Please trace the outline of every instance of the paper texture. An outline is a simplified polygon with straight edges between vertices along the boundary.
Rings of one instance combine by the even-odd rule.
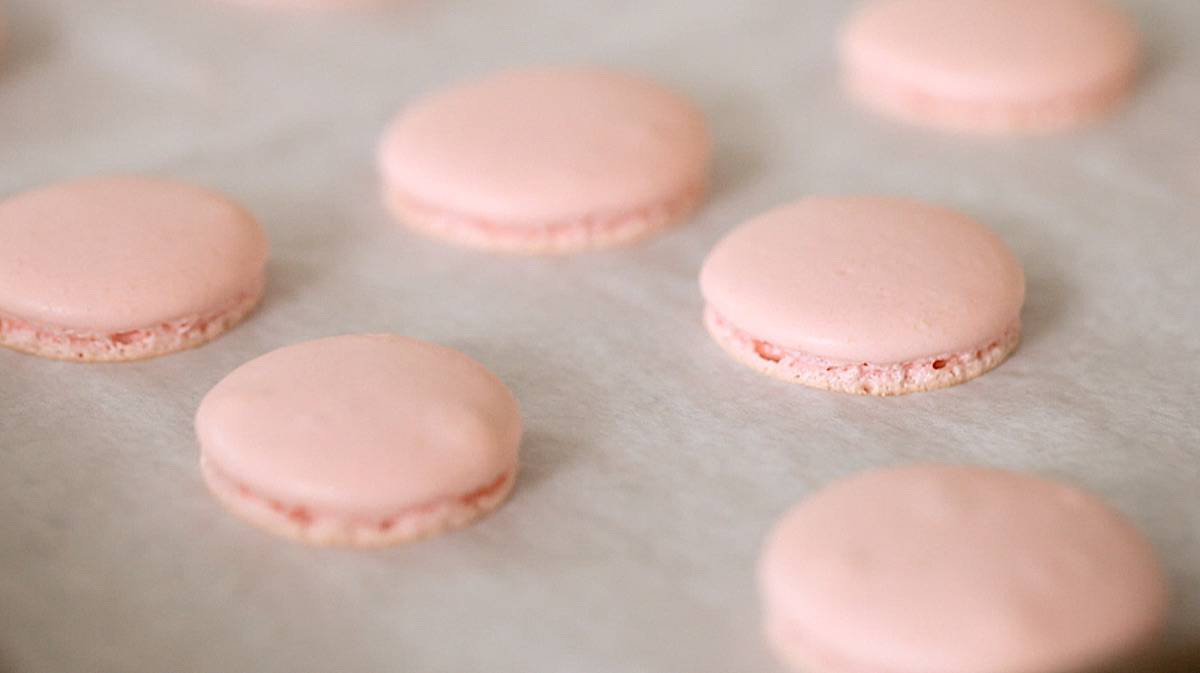
[[[1131,517],[1161,550],[1177,595],[1170,636],[1177,647],[1200,638],[1200,2],[1175,0],[1126,1],[1145,31],[1149,57],[1141,87],[1114,119],[1079,133],[1018,139],[957,137],[899,126],[857,109],[837,89],[833,40],[850,2],[414,0],[375,10],[310,13],[256,10],[217,0],[8,0],[6,52],[0,68],[0,194],[71,177],[104,173],[146,173],[188,179],[227,192],[259,215],[272,239],[270,287],[262,308],[232,333],[196,351],[130,365],[80,366],[0,352],[0,669],[24,673],[298,673],[736,672],[777,670],[760,639],[754,570],[760,542],[777,515],[818,486],[861,469],[917,461],[970,462],[1036,471],[1092,488]],[[191,423],[199,398],[232,368],[271,349],[314,337],[361,331],[394,331],[455,346],[487,364],[515,389],[528,425],[521,478],[511,501],[479,526],[428,542],[373,553],[310,549],[264,535],[227,515],[203,489]],[[696,276],[705,253],[726,230],[769,207],[810,194],[879,193],[925,198],[970,212],[1004,236],[1028,270],[1025,342],[1011,361],[975,382],[951,390],[892,399],[855,398],[772,382],[729,360],[703,331]],[[649,74],[693,96],[709,115],[717,143],[715,193],[696,219],[636,248],[562,258],[491,256],[427,241],[392,224],[379,204],[374,145],[390,116],[421,92],[510,64],[604,63]]]

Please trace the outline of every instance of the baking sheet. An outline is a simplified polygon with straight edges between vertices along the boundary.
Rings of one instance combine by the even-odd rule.
[[[421,673],[566,671],[722,673],[777,670],[759,639],[753,572],[759,542],[776,516],[818,485],[865,468],[916,461],[974,461],[1058,476],[1097,491],[1135,520],[1161,551],[1177,594],[1169,640],[1177,651],[1200,641],[1200,220],[1200,2],[1178,0],[1130,2],[1150,45],[1147,71],[1137,94],[1115,119],[1079,133],[1041,138],[961,138],[898,126],[857,110],[837,91],[833,31],[852,5],[842,1],[452,0],[318,14],[252,10],[214,0],[8,0],[9,41],[0,74],[0,194],[79,175],[138,172],[193,180],[230,193],[260,216],[273,242],[266,303],[245,325],[203,349],[140,364],[81,367],[0,351],[0,671],[43,672],[407,671]],[[240,363],[283,344],[338,333],[388,330],[450,344],[489,364],[519,395],[528,426],[520,481],[512,501],[479,526],[424,543],[371,553],[309,549],[261,534],[225,514],[206,493],[198,473],[190,419],[203,392]],[[811,193],[885,193],[926,198],[963,209],[997,229],[1026,265],[1029,287],[1024,345],[1009,363],[975,382],[951,390],[886,400],[841,396],[770,381],[728,360],[702,330],[696,274],[707,249],[740,219]],[[717,139],[716,193],[695,220],[637,248],[565,258],[493,257],[429,242],[393,226],[378,204],[373,145],[390,115],[421,91],[509,64],[596,62],[645,72],[690,93],[706,109]]]

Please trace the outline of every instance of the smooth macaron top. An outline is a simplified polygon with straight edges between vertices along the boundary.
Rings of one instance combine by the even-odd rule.
[[[246,487],[257,496],[312,509],[315,513],[346,517],[379,517],[446,498],[469,495],[515,469],[522,424],[514,396],[492,373],[471,358],[445,347],[395,335],[348,335],[307,342],[273,351],[238,368],[207,393],[197,412],[196,427],[204,458],[227,479]]]
[[[695,105],[650,80],[597,68],[565,67],[507,71],[434,94],[415,103],[390,126],[381,145],[380,160],[386,186],[409,200],[464,216],[511,226],[555,225],[584,217],[612,215],[658,206],[702,188],[707,178],[710,142],[704,119]]]
[[[150,327],[168,321],[222,310],[261,286],[268,248],[264,232],[251,215],[219,194],[186,184],[150,178],[98,178],[65,183],[22,194],[0,202],[0,314],[40,324],[79,330],[111,331]]]
[[[701,288],[708,306],[738,329],[773,345],[835,360],[894,363],[981,347],[1000,337],[1018,320],[1024,297],[1024,276],[1018,261],[996,235],[967,216],[948,209],[909,200],[880,197],[849,197],[841,198],[808,198],[766,213],[736,228],[715,246],[701,269]]]
[[[893,673],[1058,673],[1078,671],[1144,645],[1162,625],[1168,597],[1164,576],[1151,546],[1126,520],[1094,497],[1075,488],[1035,477],[995,469],[943,466],[922,466],[869,472],[828,486],[787,513],[771,534],[759,567],[767,624],[776,640],[794,639],[793,647],[850,664],[847,669]]]
[[[1008,102],[1043,102],[1092,91],[1128,77],[1136,67],[1138,56],[1138,34],[1130,17],[1102,0],[878,0],[868,3],[852,17],[842,35],[841,48],[844,62],[856,75],[875,78],[925,94],[953,100]]]
[[[319,10],[352,9],[369,8],[388,4],[392,0],[225,0],[230,3],[274,9]]]

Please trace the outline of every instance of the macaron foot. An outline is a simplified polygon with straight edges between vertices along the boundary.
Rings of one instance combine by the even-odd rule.
[[[396,190],[385,190],[385,205],[395,218],[417,232],[443,241],[489,251],[525,254],[564,254],[615,247],[636,242],[649,237],[687,218],[704,200],[706,187],[698,185],[669,201],[612,215],[580,218],[574,221],[538,226],[493,222],[463,215],[422,203]]]
[[[1002,364],[1018,347],[1020,340],[1020,323],[1016,322],[1001,334],[976,348],[899,363],[848,362],[829,359],[795,350],[782,348],[755,338],[731,324],[711,308],[707,306],[704,317],[705,325],[712,338],[734,359],[763,374],[782,380],[825,390],[863,395],[894,396],[935,390],[960,384],[982,375]]]
[[[954,132],[977,134],[1050,134],[1094,123],[1107,117],[1113,108],[1126,98],[1136,79],[1136,70],[1132,69],[1093,89],[1036,101],[1002,105],[934,97],[915,88],[909,88],[861,74],[846,74],[843,85],[850,95],[861,104],[895,120],[916,126],[935,127]]]
[[[0,315],[0,346],[17,351],[50,359],[82,363],[125,362],[148,359],[201,346],[217,338],[237,325],[257,306],[262,296],[261,286],[226,310],[206,315],[187,317],[144,328],[114,332],[98,332],[75,330],[53,326],[33,324],[27,321]]]
[[[318,513],[302,506],[295,506],[259,496],[226,476],[203,455],[200,462],[203,477],[210,491],[231,514],[262,530],[309,545],[333,547],[376,548],[417,541],[465,527],[495,510],[510,494],[516,479],[516,469],[506,472],[491,483],[464,495],[440,499],[421,505],[406,508],[386,517],[370,520],[356,520]]]

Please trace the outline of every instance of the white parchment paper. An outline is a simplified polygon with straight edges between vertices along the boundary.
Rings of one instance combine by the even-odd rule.
[[[776,516],[813,488],[861,469],[915,461],[965,461],[1029,470],[1070,480],[1100,493],[1142,527],[1162,553],[1177,595],[1169,636],[1174,649],[1200,641],[1200,3],[1192,0],[1127,1],[1146,33],[1149,63],[1138,93],[1114,119],[1075,134],[1017,139],[957,137],[899,126],[855,109],[836,88],[833,34],[851,6],[845,1],[597,0],[412,0],[373,10],[304,13],[255,10],[216,0],[7,0],[8,37],[0,73],[0,194],[96,173],[149,173],[188,179],[228,192],[260,216],[272,239],[271,282],[263,307],[243,326],[203,349],[138,364],[79,366],[0,351],[0,670],[28,673],[337,672],[341,673],[740,672],[778,670],[760,641],[753,573],[760,541]],[[336,333],[390,330],[454,345],[489,365],[516,390],[528,424],[523,473],[512,501],[479,526],[424,543],[371,553],[309,549],[262,534],[226,515],[206,493],[197,469],[191,417],[203,393],[240,363],[278,346]],[[697,270],[709,246],[738,222],[771,206],[811,193],[884,193],[925,198],[966,210],[997,230],[1026,264],[1029,288],[1024,345],[1009,363],[973,383],[945,391],[882,401],[825,393],[763,379],[724,356],[701,328]],[[389,116],[421,92],[502,66],[546,62],[597,62],[648,73],[696,97],[718,138],[715,194],[695,220],[637,248],[565,258],[492,257],[427,241],[392,225],[377,202],[374,144]]]

